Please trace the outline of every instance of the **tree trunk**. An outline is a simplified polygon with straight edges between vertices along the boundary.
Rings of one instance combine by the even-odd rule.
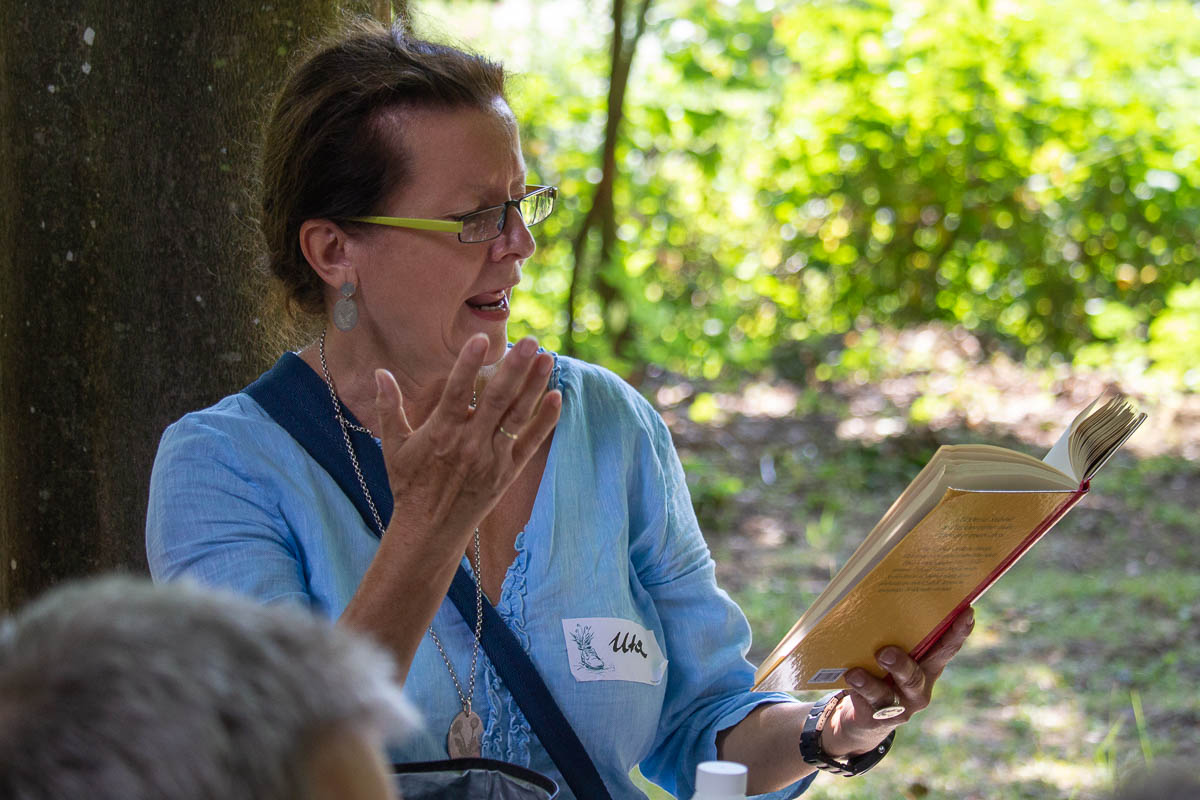
[[[0,606],[9,610],[64,578],[111,569],[145,571],[143,535],[148,478],[159,436],[167,423],[244,385],[268,364],[254,311],[265,282],[256,274],[250,200],[252,159],[269,94],[283,74],[289,51],[333,22],[334,0],[277,0],[270,4],[215,0],[149,4],[135,0],[0,0],[5,25],[0,30],[0,419]]]

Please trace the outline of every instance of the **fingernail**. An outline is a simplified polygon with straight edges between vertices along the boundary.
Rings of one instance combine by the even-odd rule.
[[[846,674],[845,679],[848,684],[856,688],[862,688],[865,684],[865,677],[860,673],[852,672]]]
[[[488,340],[486,336],[478,335],[470,340],[467,345],[468,349],[468,354],[474,357],[482,356],[485,352],[488,346]]]
[[[894,650],[883,650],[877,657],[879,663],[885,666],[891,666],[896,663],[897,658]]]
[[[377,393],[382,393],[385,389],[385,370],[381,368],[375,370],[374,375],[377,389]]]
[[[537,351],[537,344],[535,340],[527,338],[520,341],[517,346],[517,349],[520,355],[524,357],[530,357]]]
[[[546,358],[539,361],[536,366],[537,375],[546,376],[552,371],[553,361],[551,358]]]

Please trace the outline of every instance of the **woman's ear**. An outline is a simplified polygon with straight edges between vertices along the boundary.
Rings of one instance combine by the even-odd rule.
[[[318,218],[306,220],[302,223],[299,232],[299,240],[302,253],[308,262],[326,284],[338,290],[346,282],[356,283],[356,276],[349,257],[349,243],[347,235],[343,228],[331,220]]]

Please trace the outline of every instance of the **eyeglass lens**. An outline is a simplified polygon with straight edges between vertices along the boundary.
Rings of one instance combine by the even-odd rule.
[[[464,227],[460,234],[460,239],[465,242],[478,242],[485,241],[498,237],[506,220],[506,213],[510,205],[506,204],[471,215],[462,219]],[[550,189],[523,198],[516,203],[526,226],[532,226],[545,220],[553,209],[555,193]]]

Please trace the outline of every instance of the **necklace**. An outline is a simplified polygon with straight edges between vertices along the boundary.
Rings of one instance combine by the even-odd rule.
[[[480,757],[483,721],[472,709],[478,657],[482,632],[482,584],[479,528],[473,532],[476,615],[468,688],[465,695],[456,673],[432,625],[427,630],[446,666],[459,698],[462,709],[454,718],[449,727],[447,738],[448,755],[452,758]],[[350,429],[371,434],[367,428],[353,424],[345,417],[327,366],[325,351],[326,330],[320,336],[319,355],[323,375],[353,468],[381,538],[385,531],[381,518],[363,475],[349,433]]]

